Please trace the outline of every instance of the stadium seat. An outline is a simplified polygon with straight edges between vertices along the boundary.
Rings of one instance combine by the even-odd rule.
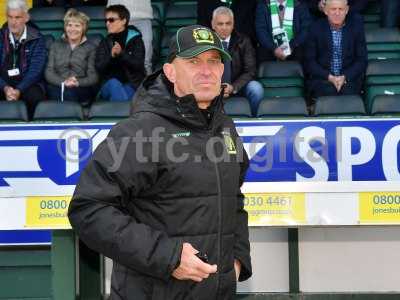
[[[391,95],[400,94],[400,60],[379,60],[375,61],[370,61],[367,70],[367,76],[365,85],[366,97],[366,102],[367,110],[371,111],[373,99],[378,95]]]
[[[173,4],[169,5],[166,12],[165,22],[164,26],[168,28],[168,31],[175,30],[183,26],[192,25],[196,24],[197,20],[197,5],[190,2],[185,3]]]
[[[294,61],[274,62],[262,62],[258,69],[258,80],[263,84],[265,97],[304,97],[304,82],[302,68],[299,63]]]
[[[130,101],[113,102],[105,101],[100,101],[92,104],[89,111],[88,119],[91,120],[117,119],[127,118],[129,115],[131,103]]]
[[[341,96],[328,96],[320,97],[316,99],[314,116],[341,116],[350,115],[354,116],[361,115],[365,115],[366,112],[363,101],[361,97],[357,95],[345,95]]]
[[[0,101],[0,122],[4,121],[9,122],[26,122],[28,121],[28,117],[27,110],[25,103],[22,101]]]
[[[158,10],[160,23],[163,24],[164,22],[166,9],[167,1],[161,0],[152,0],[151,3],[151,4],[153,8],[153,17],[158,15],[157,14],[157,12],[155,15],[154,9],[156,6],[157,10]]]
[[[251,110],[249,102],[246,98],[242,97],[232,97],[225,100],[224,101],[224,110],[226,114],[232,117],[241,118],[251,118],[252,116]]]
[[[50,100],[46,101],[43,101],[38,104],[35,110],[33,120],[36,121],[83,121],[83,113],[82,108],[80,104],[76,102],[63,102],[57,101]]]
[[[368,60],[377,59],[400,59],[400,30],[396,28],[379,28],[375,29],[366,31],[366,38],[368,53]]]
[[[261,101],[259,105],[257,113],[257,117],[261,118],[264,117],[301,117],[308,116],[308,114],[305,99],[301,97],[281,97],[279,98],[275,97],[270,98],[266,98]]]
[[[391,115],[395,114],[399,115],[400,113],[400,95],[383,95],[379,96],[376,96],[372,104],[371,114],[374,115]]]
[[[165,62],[168,55],[169,50],[169,46],[171,38],[175,35],[176,31],[174,30],[172,31],[164,31],[164,33],[161,41],[160,52],[159,63],[161,63],[161,64]]]
[[[30,15],[30,19],[35,25],[39,27],[41,33],[45,35],[50,34],[54,36],[55,38],[59,38],[62,34],[64,30],[64,15],[66,11],[63,7],[34,7],[29,10]]]

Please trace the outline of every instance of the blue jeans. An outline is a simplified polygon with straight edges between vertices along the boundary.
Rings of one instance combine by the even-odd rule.
[[[152,66],[153,44],[153,40],[152,21],[149,19],[139,19],[137,20],[131,20],[131,22],[130,23],[139,29],[142,35],[142,39],[144,43],[145,49],[145,61],[144,63],[147,75],[151,74],[152,72]]]
[[[112,78],[105,82],[105,83],[101,88],[100,92],[101,98],[106,100],[113,101],[130,101],[133,97],[135,91],[132,85],[130,84],[125,84],[121,83],[118,79]]]
[[[241,94],[245,96],[250,102],[251,109],[253,116],[256,116],[257,111],[259,104],[264,97],[264,89],[261,83],[257,82],[259,81],[251,80],[253,81],[248,82],[242,89],[240,93]]]
[[[63,96],[64,101],[75,101],[81,103],[89,103],[95,98],[96,92],[95,87],[88,86],[90,87],[65,87],[64,92],[64,98]],[[57,86],[49,84],[47,86],[47,94],[49,100],[61,100],[61,86]]]

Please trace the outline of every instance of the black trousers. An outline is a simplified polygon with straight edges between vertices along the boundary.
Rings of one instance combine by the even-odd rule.
[[[41,101],[45,99],[45,95],[43,90],[41,86],[37,84],[33,84],[35,85],[32,85],[27,89],[20,95],[20,100],[24,101],[27,107],[27,109],[29,120],[33,119],[34,110],[35,110],[37,104]],[[6,100],[6,98],[3,90],[1,90],[0,95],[0,99],[2,100]]]
[[[342,87],[340,91],[337,91],[335,87],[332,83],[327,80],[312,80],[309,84],[309,90],[310,94],[313,99],[323,96],[328,96],[351,95],[357,95],[361,93],[362,80],[350,81],[346,82]]]

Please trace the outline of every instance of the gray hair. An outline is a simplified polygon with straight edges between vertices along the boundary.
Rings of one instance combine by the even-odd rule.
[[[346,5],[348,5],[348,0],[325,0],[325,5],[327,5],[334,1],[341,1],[342,2]]]
[[[8,0],[6,8],[7,8],[7,12],[9,10],[22,10],[26,13],[28,13],[28,7],[26,1],[27,0]]]
[[[227,15],[233,18],[234,18],[234,16],[233,12],[230,8],[223,6],[219,6],[221,7],[217,7],[213,12],[212,16],[213,20],[216,16],[221,15]]]

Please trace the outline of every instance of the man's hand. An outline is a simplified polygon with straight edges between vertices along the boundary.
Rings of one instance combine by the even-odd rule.
[[[73,76],[68,78],[64,81],[64,85],[67,87],[75,87],[79,86],[79,85],[78,81],[75,76]]]
[[[122,50],[122,49],[121,45],[117,42],[115,42],[114,45],[111,50],[111,56],[114,57],[115,57],[121,54]]]
[[[234,88],[231,84],[226,83],[222,83],[225,85],[224,92],[224,98],[226,98],[230,96],[233,92]]]
[[[234,262],[234,266],[236,277],[236,281],[238,281],[240,275],[241,269],[241,264],[239,260],[235,259]]]
[[[275,57],[280,60],[284,60],[286,59],[286,55],[284,53],[283,49],[279,47],[275,49],[274,52]]]
[[[19,99],[21,93],[20,92],[18,89],[14,89],[13,87],[9,86],[5,86],[3,90],[7,101],[15,101]]]
[[[343,75],[339,76],[337,76],[337,91],[339,92],[342,88],[346,81],[345,78],[345,76]]]
[[[217,272],[217,265],[212,265],[205,263],[201,260],[195,255],[199,252],[188,243],[184,243],[183,246],[181,256],[180,265],[173,271],[172,276],[179,280],[192,280],[197,282],[201,282],[204,279],[209,277],[209,275]]]

